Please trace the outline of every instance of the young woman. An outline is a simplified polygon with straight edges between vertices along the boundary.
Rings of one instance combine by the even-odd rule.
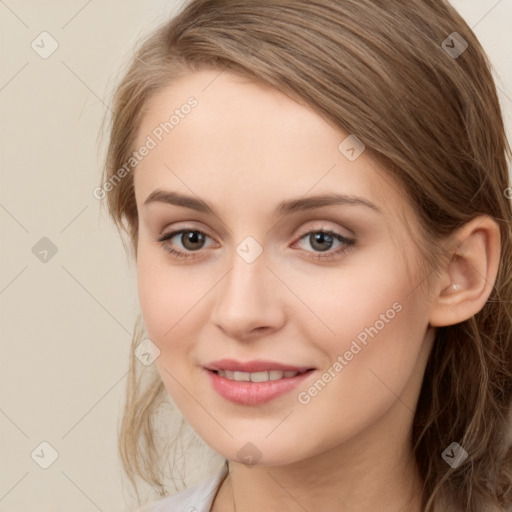
[[[159,438],[172,436],[155,415],[172,401],[196,434],[226,461],[214,475],[185,491],[151,502],[144,511],[257,511],[504,512],[512,507],[512,451],[510,445],[512,398],[512,289],[511,190],[506,166],[510,152],[488,59],[471,29],[447,2],[440,0],[193,0],[143,42],[116,90],[106,164],[98,197],[106,196],[109,211],[135,258],[142,320],[136,326],[120,443],[123,464],[134,485],[139,477],[166,494],[163,466],[169,455],[160,447]]]

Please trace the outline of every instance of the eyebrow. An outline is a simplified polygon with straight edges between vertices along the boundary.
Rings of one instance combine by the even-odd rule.
[[[335,205],[365,206],[377,212],[382,213],[381,209],[371,202],[363,198],[354,195],[332,194],[320,195],[282,201],[276,208],[277,213],[283,215],[287,215],[295,212],[304,211]],[[172,191],[168,191],[160,189],[156,189],[148,196],[144,202],[144,206],[155,202],[179,206],[195,210],[201,212],[209,213],[217,215],[214,208],[205,201],[199,198],[185,195]]]

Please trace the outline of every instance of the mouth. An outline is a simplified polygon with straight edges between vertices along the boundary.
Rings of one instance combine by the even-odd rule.
[[[269,402],[289,393],[307,379],[315,372],[316,368],[301,367],[292,367],[275,363],[252,362],[244,364],[224,361],[211,364],[203,368],[207,374],[212,387],[223,399],[239,405],[253,406]],[[252,370],[256,367],[258,371],[243,371],[239,368],[248,367]],[[267,365],[267,369],[262,369],[262,365]],[[223,366],[219,368],[212,368],[212,366]],[[268,366],[273,366],[269,370]]]
[[[211,362],[204,366],[204,368],[211,371],[215,371],[253,374],[253,373],[276,372],[278,371],[285,373],[294,372],[299,373],[299,374],[315,368],[308,366],[297,366],[273,361],[259,360],[255,360],[243,362],[228,358]],[[276,373],[272,375],[277,375]]]
[[[289,379],[308,372],[313,371],[313,369],[306,369],[308,370],[296,371],[290,371],[276,370],[253,372],[249,372],[226,370],[208,370],[228,380],[240,382],[249,382],[258,383],[270,381],[275,381],[283,379]]]

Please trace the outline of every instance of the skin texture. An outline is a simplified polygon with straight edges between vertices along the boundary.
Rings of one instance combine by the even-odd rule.
[[[473,219],[446,243],[465,255],[449,263],[425,291],[418,252],[402,222],[405,218],[414,231],[418,231],[416,216],[400,187],[364,152],[352,162],[337,147],[349,135],[332,126],[316,113],[273,88],[251,82],[229,72],[203,71],[188,74],[152,98],[136,139],[139,148],[156,127],[193,95],[199,103],[137,166],[133,175],[139,218],[137,269],[139,299],[148,335],[161,352],[155,363],[167,390],[190,425],[209,446],[230,461],[231,473],[216,496],[213,511],[231,511],[256,511],[420,511],[419,484],[408,438],[425,367],[437,326],[459,323],[482,308],[491,291],[499,260],[499,231],[490,218]],[[317,368],[298,389],[270,402],[257,406],[235,405],[213,391],[203,365],[225,357],[243,361],[262,359]],[[351,360],[308,404],[299,403],[297,393],[309,389],[366,328],[372,326],[394,306],[400,308]],[[380,213],[362,205],[335,205],[282,216],[274,210],[282,200],[333,192],[358,196],[378,206]],[[201,198],[213,206],[217,215],[162,203],[143,204],[148,195],[158,188]],[[332,259],[313,259],[344,248],[335,238],[320,245],[305,233],[332,230],[356,242]],[[250,235],[257,241],[263,252],[250,264],[237,254],[236,249]],[[157,238],[178,229],[202,230],[208,237],[190,244],[180,233],[161,245]],[[256,465],[242,464],[237,453],[249,442],[258,448]],[[175,258],[165,247],[187,253],[189,258]]]

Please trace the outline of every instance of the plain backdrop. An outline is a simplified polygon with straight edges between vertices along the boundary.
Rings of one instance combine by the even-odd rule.
[[[1,338],[0,369],[0,512],[124,511],[123,479],[117,451],[117,430],[125,390],[131,334],[138,309],[135,269],[128,261],[117,232],[92,194],[99,180],[103,150],[97,134],[121,65],[126,61],[136,41],[179,8],[181,1],[145,0],[70,0],[64,1],[0,0],[0,73],[1,145],[0,220],[1,230],[0,303]],[[510,59],[512,0],[457,0],[452,2],[475,32],[492,60],[510,138],[512,131],[512,63]],[[209,475],[212,467],[199,461],[190,481],[197,481]],[[45,59],[40,55],[57,44],[57,50]]]

